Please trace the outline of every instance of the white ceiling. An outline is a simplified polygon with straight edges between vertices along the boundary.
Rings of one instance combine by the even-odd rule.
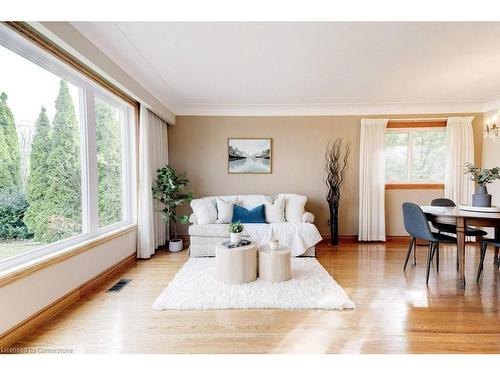
[[[500,97],[500,23],[427,23],[421,22],[399,23],[201,23],[137,22],[76,22],[71,24],[177,115],[188,114],[249,115],[423,113],[480,111],[497,104]]]

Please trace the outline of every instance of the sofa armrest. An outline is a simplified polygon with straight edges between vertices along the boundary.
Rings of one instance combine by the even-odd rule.
[[[314,220],[315,218],[313,214],[309,212],[304,212],[303,216],[302,214],[301,222],[306,223],[314,223]]]
[[[193,212],[189,217],[189,222],[192,224],[196,225],[197,223],[197,218],[195,214]]]

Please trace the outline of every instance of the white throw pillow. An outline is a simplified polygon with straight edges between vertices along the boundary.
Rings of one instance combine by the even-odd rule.
[[[232,221],[233,211],[234,204],[237,204],[237,198],[233,198],[228,201],[224,200],[219,197],[216,197],[217,214],[217,218],[216,223],[223,224],[227,224]]]
[[[302,214],[302,220],[300,220],[304,223],[314,223],[314,220],[315,218],[313,214],[309,212],[304,212],[303,216]]]
[[[265,215],[267,223],[280,223],[285,222],[285,197],[281,194],[273,203],[271,198],[268,198],[268,202],[265,203]]]
[[[215,201],[210,199],[200,198],[202,199],[196,199],[192,200],[190,204],[192,208],[197,220],[197,224],[212,224],[216,223],[217,217],[217,211]]]
[[[300,223],[303,215],[305,211],[305,205],[307,201],[307,197],[295,194],[281,194],[277,197],[284,196],[285,200],[285,218],[287,222]]]

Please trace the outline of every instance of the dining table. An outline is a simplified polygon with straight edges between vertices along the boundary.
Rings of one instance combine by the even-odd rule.
[[[429,221],[456,225],[457,242],[459,261],[459,266],[457,284],[458,291],[464,291],[466,286],[465,273],[465,266],[466,262],[465,251],[466,238],[465,231],[466,226],[487,227],[494,228],[494,233],[495,239],[500,240],[500,212],[482,212],[462,209],[458,207],[420,206]],[[498,248],[495,248],[494,258],[494,262],[497,266],[499,262]]]

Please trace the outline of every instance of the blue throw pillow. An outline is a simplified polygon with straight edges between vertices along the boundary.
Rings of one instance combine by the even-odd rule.
[[[249,210],[236,204],[234,204],[233,208],[233,212],[232,223],[240,222],[241,223],[266,223],[265,216],[265,206],[261,205],[256,207],[251,210]]]

